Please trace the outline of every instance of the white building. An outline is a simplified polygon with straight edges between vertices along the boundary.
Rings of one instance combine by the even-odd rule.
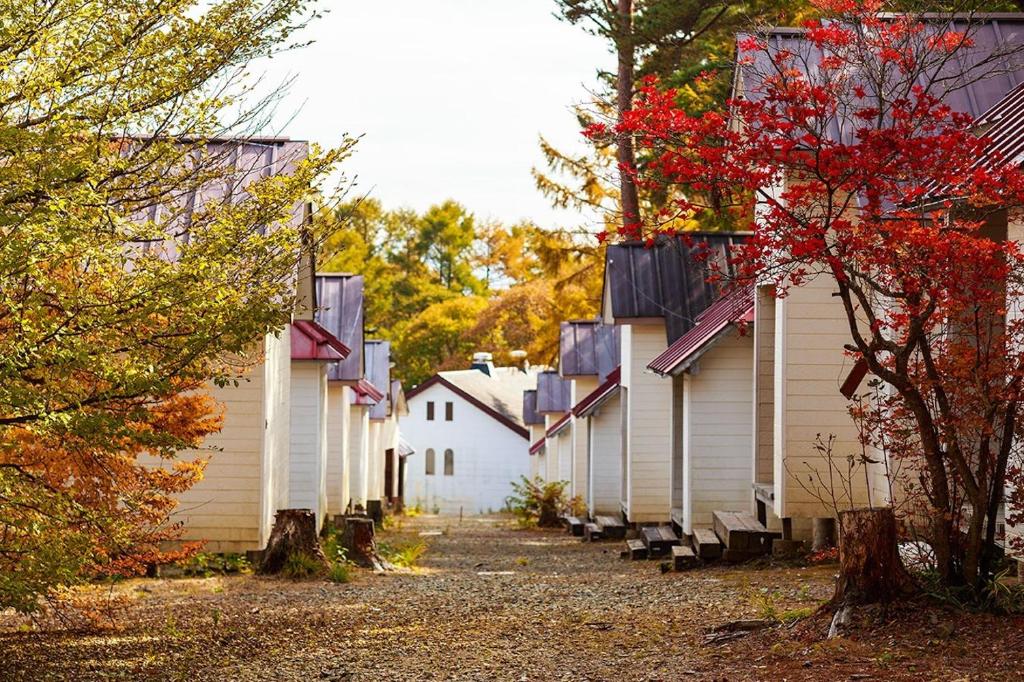
[[[478,354],[471,369],[438,373],[407,393],[408,416],[402,419],[402,436],[417,453],[406,470],[405,504],[446,514],[477,514],[497,511],[505,507],[507,498],[512,492],[511,484],[530,473],[529,434],[523,418],[523,392],[536,385],[536,374],[511,367],[494,367],[485,354]]]

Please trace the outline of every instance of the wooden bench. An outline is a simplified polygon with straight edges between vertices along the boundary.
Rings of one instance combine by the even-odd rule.
[[[698,566],[700,561],[691,547],[680,545],[671,547],[671,552],[673,569],[677,571],[684,571]]]
[[[597,524],[592,522],[584,524],[583,531],[583,539],[587,542],[592,542],[600,540],[604,538],[604,534],[601,527]]]
[[[620,557],[632,560],[648,559],[648,551],[642,540],[638,539],[630,539],[626,541],[626,548],[622,551]]]
[[[714,532],[725,547],[722,557],[729,561],[741,561],[770,553],[773,539],[781,537],[780,533],[770,531],[748,512],[716,511],[712,514]]]
[[[584,524],[582,520],[574,516],[566,516],[564,519],[568,532],[574,536],[578,537],[582,537],[584,533]]]
[[[774,486],[769,483],[760,483],[756,482],[752,484],[753,488],[757,512],[757,520],[763,525],[767,525],[767,509],[774,506]]]
[[[641,538],[647,548],[650,557],[661,556],[667,555],[673,546],[679,545],[680,541],[670,526],[652,526],[641,528]]]
[[[722,554],[722,546],[718,537],[712,529],[708,528],[694,528],[692,534],[691,542],[697,556],[704,561],[710,561],[721,558]]]
[[[611,539],[624,539],[626,534],[626,527],[621,521],[611,516],[596,516],[594,520],[597,525],[601,527],[604,537]]]

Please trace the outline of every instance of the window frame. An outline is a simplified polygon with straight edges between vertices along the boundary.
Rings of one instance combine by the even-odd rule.
[[[454,451],[450,448],[446,448],[444,452],[443,471],[443,476],[454,476]]]
[[[424,453],[425,467],[425,476],[436,476],[436,451],[432,448],[427,448]]]

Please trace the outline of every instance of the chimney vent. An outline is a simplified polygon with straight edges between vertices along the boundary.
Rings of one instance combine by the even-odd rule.
[[[471,369],[475,369],[480,371],[489,376],[493,376],[494,372],[493,355],[488,352],[478,352],[473,355],[473,360],[471,365]]]

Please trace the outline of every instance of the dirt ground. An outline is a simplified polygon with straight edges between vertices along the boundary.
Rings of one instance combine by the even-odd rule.
[[[845,637],[826,640],[827,616],[806,616],[831,595],[834,566],[713,566],[682,573],[661,573],[658,561],[627,562],[618,558],[619,542],[585,544],[563,533],[516,530],[505,520],[419,517],[382,534],[390,544],[427,543],[428,549],[413,571],[379,575],[357,570],[351,583],[301,582],[248,576],[126,581],[114,590],[130,599],[114,632],[31,631],[16,616],[0,616],[0,680],[544,680],[1024,680],[1024,620],[966,613],[929,606],[908,607]],[[707,628],[740,619],[790,619],[806,617],[714,646],[705,643]]]

